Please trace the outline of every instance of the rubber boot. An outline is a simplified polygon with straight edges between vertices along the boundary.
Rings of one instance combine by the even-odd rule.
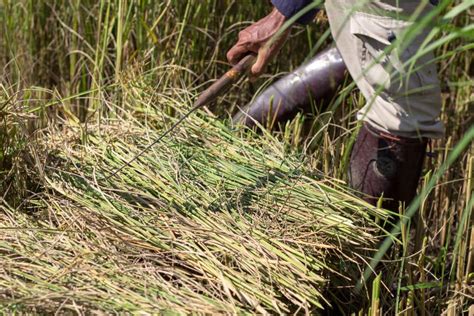
[[[398,214],[400,202],[407,206],[415,197],[426,151],[428,139],[422,138],[403,138],[379,131],[366,122],[360,131],[352,152],[349,170],[349,182],[352,187],[363,194],[362,198],[376,207],[379,198],[383,195],[383,207]]]
[[[307,113],[311,111],[311,105],[330,100],[334,97],[338,88],[344,81],[346,77],[347,69],[341,55],[336,47],[331,47],[319,53],[308,62],[274,83],[266,89],[252,102],[237,112],[232,120],[234,125],[244,125],[248,127],[253,127],[258,123],[264,125],[268,122],[278,123],[286,121],[292,118],[299,112]]]

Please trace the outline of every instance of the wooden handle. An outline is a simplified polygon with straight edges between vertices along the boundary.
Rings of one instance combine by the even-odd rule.
[[[256,61],[256,56],[252,54],[246,56],[235,65],[226,73],[201,94],[195,103],[195,107],[203,106],[208,104],[215,100],[216,98],[224,93],[247,72]]]
[[[241,59],[232,69],[233,70],[234,70],[241,73],[247,72],[253,65],[256,62],[257,56],[253,54],[250,54]]]

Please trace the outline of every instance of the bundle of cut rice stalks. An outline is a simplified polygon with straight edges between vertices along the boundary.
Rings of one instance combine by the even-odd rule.
[[[371,207],[358,199],[338,181],[325,178],[272,136],[233,132],[223,123],[200,112],[178,127],[173,135],[147,152],[116,176],[108,179],[111,172],[129,160],[175,121],[174,115],[166,115],[166,111],[151,108],[143,102],[123,120],[103,120],[95,126],[88,125],[87,141],[77,139],[82,132],[76,125],[46,133],[42,144],[49,157],[44,174],[44,191],[30,201],[35,212],[18,211],[3,203],[0,210],[0,300],[7,311],[34,311],[39,312],[66,311],[214,313],[270,313],[313,312],[324,306],[332,292],[327,287],[337,278],[353,286],[360,275],[357,270],[366,250],[374,247],[377,226],[372,219],[387,217],[385,212]],[[182,104],[164,97],[162,102],[180,114]]]

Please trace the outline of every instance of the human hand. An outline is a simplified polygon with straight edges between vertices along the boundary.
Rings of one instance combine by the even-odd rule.
[[[273,38],[278,32],[286,20],[286,17],[281,14],[275,7],[270,14],[240,32],[238,42],[228,51],[227,56],[228,61],[234,65],[240,61],[244,56],[250,53],[254,53],[258,54],[257,59],[250,72],[252,77],[258,77],[263,73],[265,68],[272,58],[276,56],[284,44],[290,33],[290,29],[286,30],[277,38]]]

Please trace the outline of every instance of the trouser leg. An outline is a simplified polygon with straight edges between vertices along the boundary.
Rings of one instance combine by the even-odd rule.
[[[403,42],[412,24],[409,17],[419,11],[423,15],[433,9],[428,2],[409,0],[404,1],[388,0],[373,1],[339,0],[326,0],[326,9],[331,26],[331,31],[339,50],[350,73],[366,100],[366,105],[359,112],[357,117],[364,123],[352,152],[349,172],[351,185],[364,194],[365,199],[374,205],[381,194],[388,200],[383,206],[398,211],[398,201],[409,203],[415,194],[426,149],[426,138],[440,138],[444,131],[443,124],[438,120],[441,109],[441,93],[433,53],[428,53],[418,57],[417,52],[428,31],[421,32],[417,37]]]
[[[429,31],[425,30],[415,37],[410,29],[413,24],[408,17],[419,12],[426,14],[434,8],[429,2],[414,0],[398,1],[394,0],[370,1],[346,0],[326,0],[326,8],[333,37],[349,71],[366,100],[366,105],[358,112],[358,119],[367,122],[378,129],[399,136],[413,138],[421,137],[438,138],[444,134],[444,128],[439,119],[441,108],[441,92],[433,53],[417,54]]]

